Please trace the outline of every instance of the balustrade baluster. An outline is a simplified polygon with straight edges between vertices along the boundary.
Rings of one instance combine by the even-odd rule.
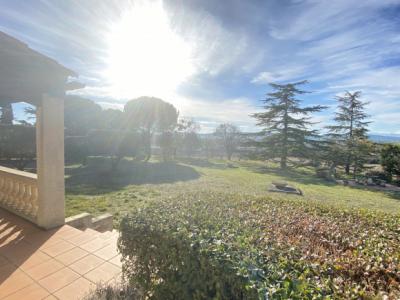
[[[36,222],[38,207],[38,199],[37,180],[36,175],[15,170],[3,167],[0,167],[0,206],[13,212],[34,222]]]

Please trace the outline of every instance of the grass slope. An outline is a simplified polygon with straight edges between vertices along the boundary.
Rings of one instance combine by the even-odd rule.
[[[87,210],[95,215],[108,211],[115,216],[115,226],[119,225],[123,216],[130,214],[122,223],[122,253],[125,265],[132,263],[130,279],[150,295],[157,295],[157,291],[162,291],[160,299],[175,299],[185,291],[196,291],[207,286],[204,282],[208,279],[214,293],[207,298],[224,299],[265,299],[266,294],[271,299],[398,299],[400,295],[400,277],[398,271],[400,267],[400,204],[399,195],[363,189],[340,186],[317,179],[313,174],[313,170],[305,168],[284,172],[260,162],[244,161],[228,164],[224,161],[183,160],[178,163],[163,163],[155,161],[147,163],[124,160],[117,171],[110,171],[110,161],[95,158],[87,167],[71,166],[67,168],[67,212],[70,216]],[[302,189],[304,196],[269,193],[268,188],[273,181],[286,181]],[[187,258],[196,265],[196,259],[204,259],[204,269],[188,269]],[[179,280],[193,275],[198,280]],[[243,298],[236,298],[242,291],[249,294]],[[218,289],[220,283],[226,283],[229,288]],[[203,299],[208,297],[194,297],[190,294],[188,299]],[[228,291],[236,291],[228,295],[216,297]],[[193,245],[199,245],[198,252],[193,252]],[[143,281],[150,278],[143,288]]]
[[[283,173],[279,170],[264,163],[249,161],[234,162],[235,168],[229,168],[225,161],[207,161],[199,159],[182,160],[178,163],[165,163],[154,161],[147,163],[137,162],[126,160],[121,162],[120,168],[116,171],[110,171],[110,163],[103,159],[93,160],[87,167],[77,165],[69,166],[66,171],[67,175],[66,184],[66,208],[68,217],[83,212],[87,212],[97,215],[106,212],[113,213],[117,225],[121,216],[129,212],[132,208],[139,207],[150,201],[156,201],[189,193],[195,193],[200,191],[219,192],[236,195],[267,196],[272,199],[298,199],[300,196],[271,193],[267,191],[270,184],[274,181],[286,181],[302,189],[304,193],[303,199],[316,204],[320,203],[346,209],[363,209],[397,214],[400,213],[400,195],[396,194],[342,186],[326,182],[315,177],[310,169],[300,169]]]

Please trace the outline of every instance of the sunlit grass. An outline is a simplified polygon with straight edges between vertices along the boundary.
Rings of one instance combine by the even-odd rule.
[[[106,212],[112,213],[115,217],[116,226],[121,217],[135,207],[145,205],[151,201],[168,201],[168,197],[174,197],[184,194],[190,194],[204,191],[238,195],[266,196],[273,199],[302,199],[319,204],[329,205],[345,209],[362,209],[393,213],[400,213],[400,195],[392,195],[381,192],[342,186],[326,182],[313,176],[312,170],[305,169],[284,173],[273,167],[268,167],[264,163],[244,161],[233,161],[233,168],[227,166],[226,161],[216,160],[209,161],[203,160],[186,160],[182,162],[165,164],[155,161],[148,163],[153,172],[144,174],[145,165],[126,162],[122,162],[120,170],[116,171],[86,168],[81,168],[77,165],[70,167],[77,172],[73,174],[84,174],[85,183],[72,184],[67,178],[67,188],[66,207],[68,216],[84,212],[88,212],[96,215]],[[303,190],[304,196],[280,194],[268,192],[269,185],[275,181],[285,181]],[[130,184],[130,182],[140,182],[140,184]]]

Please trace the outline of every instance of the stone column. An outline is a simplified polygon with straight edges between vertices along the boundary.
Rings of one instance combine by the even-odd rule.
[[[62,225],[65,221],[65,205],[64,196],[65,192],[64,185],[64,105],[63,100],[44,94],[41,103],[37,108],[36,127],[37,170],[38,182],[38,202],[37,225],[43,228],[48,229]]]

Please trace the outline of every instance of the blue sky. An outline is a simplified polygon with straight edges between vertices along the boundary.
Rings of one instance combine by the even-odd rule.
[[[201,123],[203,131],[210,131],[220,122],[233,122],[246,131],[256,129],[249,114],[260,110],[260,101],[268,90],[268,82],[287,82],[307,79],[311,82],[306,88],[314,93],[303,97],[305,104],[325,104],[330,108],[314,117],[321,127],[330,124],[335,108],[334,96],[346,91],[362,90],[364,101],[369,101],[368,111],[372,119],[371,132],[400,134],[400,0],[294,0],[226,1],[204,0],[126,1],[121,0],[109,1],[86,0],[82,1],[40,1],[0,0],[0,30],[12,35],[77,72],[86,86],[79,94],[97,101],[104,107],[121,108],[127,100],[145,93],[160,97],[176,105],[183,116],[192,117]],[[157,66],[149,67],[149,71],[134,66],[157,62]],[[135,58],[129,61],[124,56],[130,55]],[[123,63],[117,56],[123,56]]]

